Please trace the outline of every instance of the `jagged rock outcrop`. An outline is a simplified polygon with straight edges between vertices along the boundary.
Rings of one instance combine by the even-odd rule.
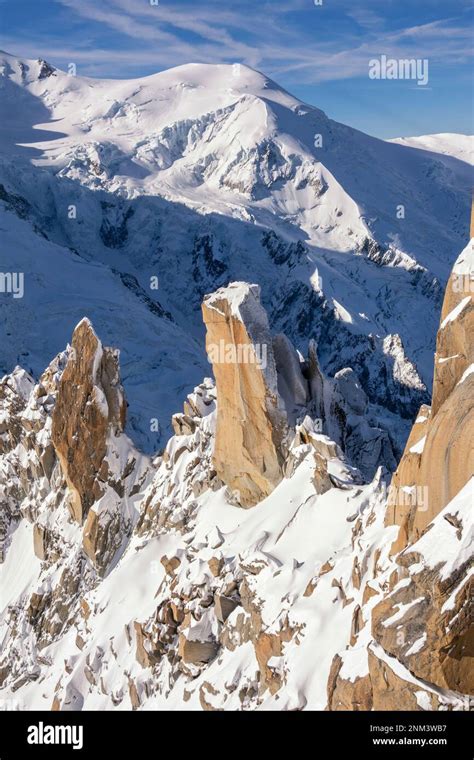
[[[453,501],[438,515],[418,541],[408,546],[397,558],[397,564],[389,586],[393,589],[374,607],[372,614],[372,634],[383,650],[399,662],[416,677],[439,688],[466,694],[474,692],[474,624],[471,607],[473,590],[472,569],[474,565],[472,523],[472,508],[474,501],[474,477]]]
[[[216,380],[218,408],[215,443],[213,459],[218,476],[234,493],[237,502],[246,507],[253,506],[267,496],[282,478],[285,441],[287,433],[287,416],[278,389],[276,365],[266,313],[260,303],[260,287],[245,283],[232,283],[226,288],[222,288],[204,299],[202,310],[207,331],[206,346]]]
[[[207,330],[206,346],[216,379],[217,401],[217,418],[213,461],[218,478],[229,487],[234,502],[246,507],[253,506],[267,496],[291,469],[288,459],[288,441],[308,413],[312,417],[318,433],[325,434],[338,443],[349,459],[370,480],[381,462],[391,471],[396,465],[390,435],[384,430],[372,427],[367,419],[368,399],[352,369],[346,368],[337,373],[334,379],[325,377],[320,369],[315,341],[310,339],[307,360],[299,354],[285,335],[270,336],[266,314],[260,303],[260,291],[258,286],[241,283],[233,283],[204,298],[203,315]],[[318,489],[330,488],[324,456],[317,464]],[[175,421],[184,432],[192,430],[189,418],[185,415]]]
[[[328,418],[330,422],[330,432],[334,438],[342,447],[350,461],[358,467],[368,481],[372,478],[379,464],[384,464],[391,472],[396,466],[396,461],[391,440],[389,433],[385,430],[371,426],[367,418],[368,406],[368,399],[355,372],[350,368],[345,368],[336,373],[331,384],[331,400]]]
[[[474,493],[474,318],[473,290],[474,254],[472,240],[456,263],[448,283],[437,341],[432,407],[422,406],[407,442],[405,452],[388,490],[385,521],[390,553],[383,562],[377,555],[378,570],[372,580],[362,577],[358,564],[354,578],[363,594],[364,610],[357,635],[351,637],[348,648],[334,657],[328,682],[328,709],[432,710],[437,709],[468,709],[474,688],[474,631],[471,608],[474,555],[473,513]]]
[[[22,518],[33,524],[33,544],[36,554],[48,563],[60,557],[59,541],[56,531],[49,526],[48,515],[51,506],[60,507],[64,496],[64,479],[51,440],[51,414],[54,406],[59,378],[66,362],[66,353],[62,352],[53,360],[36,385],[32,377],[18,367],[9,375],[0,380],[0,554],[3,561],[11,539],[11,533]]]
[[[90,507],[104,492],[104,484],[108,476],[108,466],[105,460],[109,434],[116,435],[124,431],[126,406],[119,376],[117,350],[103,347],[88,319],[83,319],[75,328],[67,364],[61,378],[52,420],[52,439],[71,493],[71,514],[79,524],[86,518]]]
[[[306,360],[282,334],[271,338],[255,286],[237,283],[206,298],[204,312],[217,383],[207,377],[185,400],[183,411],[173,416],[174,435],[152,462],[138,452],[124,433],[124,405],[116,352],[103,348],[87,320],[77,326],[72,345],[52,362],[37,384],[19,369],[0,382],[0,489],[3,542],[10,574],[18,551],[35,557],[0,616],[0,689],[38,699],[37,681],[53,710],[104,705],[134,710],[170,704],[208,710],[278,707],[284,709],[324,708],[327,678],[327,709],[397,709],[397,700],[416,709],[460,709],[473,675],[466,661],[470,653],[468,568],[471,556],[469,491],[455,497],[421,537],[394,559],[389,553],[399,526],[384,524],[387,473],[381,466],[370,483],[367,472],[391,452],[389,435],[370,425],[370,403],[355,373],[347,367],[330,379],[321,372],[314,341]],[[355,467],[357,455],[370,464],[366,473]],[[415,430],[426,424],[421,411]]]
[[[432,407],[421,408],[392,481],[386,524],[396,524],[400,526],[399,536],[393,548],[396,553],[408,543],[416,540],[431,521],[462,488],[474,472],[474,277],[474,255],[472,240],[457,260],[447,286],[436,344]]]

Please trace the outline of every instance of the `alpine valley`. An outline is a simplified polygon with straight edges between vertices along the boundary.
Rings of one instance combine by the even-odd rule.
[[[466,710],[471,706],[474,684],[472,615],[474,446],[474,248],[469,232],[472,178],[471,137],[447,134],[383,141],[336,122],[247,66],[189,64],[136,80],[100,80],[68,75],[42,60],[24,60],[0,52],[0,633],[0,704],[4,709],[101,710]]]

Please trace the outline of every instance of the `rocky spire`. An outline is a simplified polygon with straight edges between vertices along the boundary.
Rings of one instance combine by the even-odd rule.
[[[278,391],[277,374],[267,315],[260,302],[260,288],[256,285],[236,282],[205,297],[202,308],[204,321],[207,329],[206,347],[216,380],[218,407],[214,462],[217,474],[232,490],[238,503],[246,507],[253,506],[270,493],[282,478],[283,450],[287,427],[287,418],[284,405]]]
[[[122,432],[125,424],[126,405],[119,375],[117,350],[103,347],[88,319],[83,319],[74,330],[71,349],[66,367],[62,375],[52,421],[52,439],[71,493],[70,506],[71,514],[77,522],[82,523],[90,507],[103,493],[107,473],[101,470],[105,459],[108,435]]]

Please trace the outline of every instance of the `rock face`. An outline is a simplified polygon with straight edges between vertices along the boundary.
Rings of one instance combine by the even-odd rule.
[[[474,249],[472,240],[456,263],[448,283],[437,340],[432,407],[422,406],[409,437],[404,455],[389,487],[385,521],[390,552],[383,559],[376,553],[374,580],[363,579],[358,563],[355,576],[364,604],[358,632],[349,642],[349,647],[334,658],[328,682],[328,709],[423,710],[445,709],[446,699],[454,696],[459,709],[469,709],[474,688],[474,631],[471,606],[472,597],[474,473],[474,310],[473,297]],[[362,647],[366,647],[366,656],[360,657]]]
[[[435,519],[419,540],[405,549],[397,559],[397,567],[391,582],[392,589],[374,608],[372,614],[372,635],[384,651],[399,662],[416,677],[439,688],[467,694],[474,690],[474,624],[471,607],[473,588],[471,569],[473,565],[472,546],[473,538],[471,529],[474,486],[474,477],[460,493]]]
[[[260,302],[260,287],[245,283],[233,283],[204,298],[202,309],[207,332],[206,345],[209,359],[212,363],[217,386],[218,410],[214,457],[214,463],[218,475],[236,495],[236,500],[244,507],[253,506],[269,494],[282,478],[283,452],[287,430],[287,415],[278,391],[276,366],[267,316]]]
[[[78,523],[82,523],[89,511],[90,506],[103,494],[108,469],[105,461],[108,434],[117,435],[124,430],[126,407],[118,369],[118,353],[115,349],[103,348],[88,319],[83,319],[73,333],[71,353],[61,379],[52,421],[52,439],[71,493],[71,514]]]
[[[328,416],[330,423],[330,433],[341,446],[349,458],[360,470],[368,481],[372,478],[379,463],[383,463],[392,472],[396,466],[396,461],[389,433],[385,430],[371,426],[367,418],[368,404],[368,399],[358,380],[356,373],[350,368],[344,368],[335,374],[334,378],[331,382],[332,387],[330,408]]]
[[[306,415],[310,414],[319,433],[325,433],[338,444],[367,479],[372,479],[380,462],[392,471],[396,464],[388,431],[372,427],[366,417],[368,399],[352,369],[346,368],[337,373],[332,380],[320,371],[315,340],[309,340],[308,359],[302,358],[285,335],[270,336],[266,313],[260,303],[259,286],[236,282],[205,297],[202,309],[207,332],[206,344],[216,381],[217,399],[217,418],[213,462],[219,480],[229,487],[234,502],[246,507],[253,506],[269,495],[291,468],[288,458],[289,441]],[[182,415],[174,421],[176,431],[191,432],[189,416]],[[321,480],[320,488],[324,488],[323,481],[329,483],[324,461],[320,459],[315,478]]]
[[[410,542],[416,540],[431,521],[462,488],[474,472],[474,299],[474,255],[472,240],[457,260],[447,286],[436,345],[432,409],[424,405],[421,409],[405,448],[403,456],[392,481],[387,523],[400,525],[399,537],[394,546],[394,553]]]

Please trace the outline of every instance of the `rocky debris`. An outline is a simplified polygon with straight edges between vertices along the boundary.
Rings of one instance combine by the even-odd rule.
[[[134,624],[136,639],[136,658],[138,662],[143,668],[152,667],[159,662],[160,659],[163,652],[163,647],[153,641],[150,636],[149,637],[140,623],[136,622]]]
[[[282,687],[284,678],[279,666],[275,661],[282,657],[284,643],[290,641],[294,632],[287,624],[277,633],[272,633],[262,632],[256,639],[254,643],[255,655],[259,666],[260,684],[262,691],[268,689],[271,695],[276,693]]]
[[[35,555],[41,560],[46,560],[47,556],[48,542],[48,532],[46,528],[40,524],[36,523],[33,527],[33,546]]]
[[[217,618],[220,623],[225,623],[230,614],[239,606],[238,602],[225,596],[218,594],[214,596],[215,612]]]
[[[160,561],[164,568],[167,575],[174,575],[176,570],[180,566],[181,562],[178,557],[174,557],[168,558],[165,554]]]
[[[218,406],[213,461],[218,476],[234,493],[238,502],[245,507],[253,506],[267,496],[281,480],[287,424],[286,412],[278,391],[276,365],[266,313],[260,303],[260,287],[245,283],[232,283],[226,288],[222,288],[204,299],[202,310],[207,332],[206,347],[216,380]]]
[[[393,548],[396,553],[409,542],[415,541],[430,522],[462,488],[474,472],[474,370],[474,340],[474,303],[471,288],[471,279],[474,266],[474,251],[471,242],[457,260],[447,286],[436,347],[432,408],[422,407],[407,443],[400,463],[392,479],[389,509],[387,513],[387,523],[400,525],[399,537]]]
[[[249,644],[254,654],[254,673],[243,678],[238,700],[246,709],[281,690],[286,678],[285,648],[305,625],[289,624],[287,616],[272,622],[265,620],[258,590],[259,578],[279,573],[279,563],[261,550],[259,540],[236,554],[229,553],[226,535],[216,526],[198,539],[193,535],[199,520],[199,501],[208,492],[224,490],[214,462],[218,390],[208,378],[187,397],[182,413],[174,416],[175,435],[152,464],[138,453],[124,434],[121,414],[98,418],[97,398],[105,398],[102,411],[121,408],[124,403],[116,369],[109,396],[117,391],[121,403],[108,403],[101,367],[104,351],[88,322],[82,322],[71,348],[53,362],[32,392],[29,381],[27,398],[18,402],[18,441],[31,448],[32,434],[41,436],[27,467],[46,473],[51,480],[39,480],[22,509],[34,525],[31,541],[42,566],[41,581],[22,617],[31,628],[38,649],[55,641],[73,626],[74,651],[90,658],[83,664],[84,680],[118,705],[126,692],[136,709],[155,692],[164,672],[171,685],[182,674],[192,682],[219,656]],[[280,448],[281,479],[292,477],[300,467],[313,479],[308,481],[310,499],[327,494],[332,489],[352,489],[361,477],[346,460],[339,446],[321,430],[327,423],[323,400],[328,386],[318,366],[315,344],[310,347],[310,358],[306,362],[281,335],[270,344],[277,347],[273,359],[277,406],[269,409],[284,421],[285,439]],[[101,611],[91,598],[94,588],[127,550],[132,535],[138,555],[153,538],[179,541],[154,563],[161,579],[155,594],[157,609],[147,620],[133,620],[125,626],[125,636],[137,667],[152,673],[137,679],[124,672],[126,680],[121,696],[108,685],[100,663],[90,656],[91,625]],[[70,433],[76,429],[89,446],[96,440],[94,467],[89,460],[82,475],[80,453],[73,446],[58,457],[51,440],[51,427],[59,431],[58,414],[80,398],[88,414],[71,414]],[[92,488],[85,513],[70,514],[71,483],[78,494],[87,482]],[[63,705],[72,665],[66,663],[64,677],[55,693],[55,705]],[[216,695],[199,687],[200,704],[214,705]],[[18,679],[24,668],[19,660],[18,666],[6,675],[8,682]],[[52,583],[54,563],[59,561],[64,569],[58,582]],[[7,658],[17,639],[12,617],[9,621],[13,633],[7,646]],[[75,351],[81,342],[85,346],[82,366]],[[110,643],[109,656],[116,658],[115,644]],[[218,690],[226,701],[233,691]],[[38,495],[47,492],[48,508]],[[69,387],[65,387],[64,374],[67,369]],[[19,460],[15,459],[14,470],[20,472]],[[29,473],[27,484],[37,482]],[[89,432],[85,421],[93,423]]]
[[[41,563],[40,575],[27,604],[18,608],[10,606],[5,613],[8,633],[5,637],[1,663],[8,663],[8,678],[11,683],[18,681],[18,675],[25,672],[25,663],[31,660],[30,641],[38,653],[68,631],[73,625],[78,627],[75,641],[84,650],[87,640],[87,615],[82,616],[83,595],[96,580],[95,569],[103,574],[119,548],[123,548],[134,524],[133,501],[140,498],[140,485],[144,484],[147,474],[147,458],[138,453],[123,434],[115,445],[107,440],[105,456],[101,463],[102,476],[107,466],[108,476],[104,481],[102,501],[95,502],[88,511],[83,537],[80,525],[72,519],[69,490],[66,476],[52,440],[53,420],[58,399],[62,405],[62,414],[66,416],[67,398],[74,399],[75,379],[71,376],[67,388],[62,383],[62,376],[80,345],[74,340],[75,345],[56,357],[36,383],[19,368],[0,382],[1,414],[6,423],[5,434],[1,436],[0,465],[1,482],[0,497],[3,506],[1,526],[5,526],[3,550],[8,550],[9,541],[28,526],[31,550]],[[92,402],[84,396],[82,421],[77,417],[78,431],[86,420],[97,419],[87,408]],[[106,359],[100,374],[113,384],[115,377]],[[75,449],[67,454],[74,473],[80,465]],[[86,322],[82,324],[88,335],[83,336],[88,348],[93,336]],[[113,393],[108,391],[109,403],[104,393],[103,405],[114,409]],[[98,403],[101,394],[91,389],[91,397]],[[91,558],[94,571],[86,560],[85,555]]]
[[[214,697],[220,697],[220,691],[207,681],[204,681],[199,689],[199,699],[201,706],[204,711],[221,711],[225,708],[219,707],[214,707],[212,703]]]
[[[362,593],[363,604],[354,608],[348,648],[334,657],[327,685],[328,710],[354,710],[367,709],[392,710],[409,708],[415,710],[466,709],[473,684],[473,633],[470,606],[472,595],[472,490],[474,483],[473,478],[461,492],[429,525],[417,542],[408,546],[394,559],[390,557],[389,526],[382,557],[378,549],[365,563],[356,555],[352,573],[352,587]],[[355,546],[368,531],[367,521],[362,530],[355,525]],[[367,572],[371,564],[373,568],[372,574]]]
[[[208,489],[216,490],[223,486],[217,475],[212,458],[216,411],[216,391],[213,381],[207,377],[185,400],[183,413],[173,415],[173,425],[177,434],[168,442],[162,456],[154,460],[155,474],[149,487],[145,493],[137,526],[138,535],[150,535],[172,530],[184,531],[192,521],[196,506],[196,498]],[[174,479],[173,472],[177,466],[185,477]]]
[[[214,577],[219,577],[223,569],[225,563],[223,557],[217,557],[213,556],[209,561],[208,559],[208,565],[211,572]]]
[[[55,401],[58,380],[65,363],[65,353],[56,357],[42,376],[38,384],[25,372],[18,367],[0,381],[0,431],[0,481],[0,502],[3,507],[0,514],[0,556],[3,560],[8,547],[10,533],[22,517],[34,524],[33,544],[38,552],[38,556],[48,562],[56,561],[62,553],[59,540],[54,530],[49,528],[48,521],[51,507],[60,505],[63,500],[64,481],[51,441],[51,414]]]
[[[185,634],[181,634],[179,640],[178,653],[180,657],[185,664],[190,664],[197,665],[210,662],[215,657],[219,648],[217,643],[212,641],[203,641],[186,638]]]

